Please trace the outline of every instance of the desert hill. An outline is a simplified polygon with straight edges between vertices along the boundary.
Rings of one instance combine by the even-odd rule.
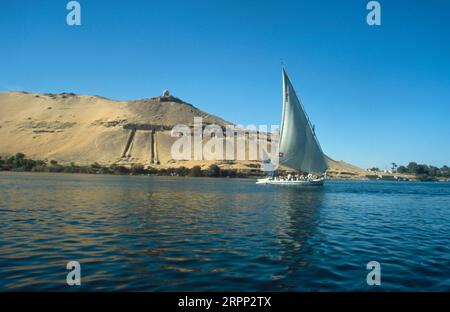
[[[34,159],[56,160],[61,163],[91,164],[95,162],[105,165],[116,164],[139,164],[164,167],[184,166],[189,167],[196,165],[206,166],[212,163],[217,163],[222,167],[254,170],[259,167],[259,161],[174,161],[171,156],[171,146],[176,138],[171,137],[171,128],[179,123],[192,126],[194,117],[203,117],[203,124],[216,124],[222,127],[232,124],[218,117],[205,113],[192,105],[172,96],[165,96],[133,101],[116,101],[98,96],[78,95],[72,93],[50,94],[36,94],[24,92],[0,92],[0,155],[10,155],[21,152]],[[343,162],[337,162],[328,157],[329,169],[328,174],[333,177],[354,178],[364,178],[367,171]]]

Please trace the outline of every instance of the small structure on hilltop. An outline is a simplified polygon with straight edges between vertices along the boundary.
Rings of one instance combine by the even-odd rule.
[[[169,91],[170,90],[165,89],[163,92],[162,96],[150,98],[148,100],[152,101],[153,102],[168,102],[183,103],[192,106],[191,104],[186,103],[180,99],[171,95]]]

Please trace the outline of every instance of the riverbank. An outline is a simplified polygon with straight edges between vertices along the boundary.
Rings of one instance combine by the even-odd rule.
[[[179,138],[172,135],[172,129],[178,125],[192,126],[195,117],[202,117],[203,125],[217,125],[223,129],[233,124],[198,108],[180,99],[172,97],[158,97],[129,101],[116,101],[93,95],[79,95],[71,93],[51,94],[42,94],[23,92],[0,92],[0,141],[2,142],[0,154],[5,160],[19,152],[24,153],[28,158],[43,160],[46,166],[41,162],[33,171],[107,173],[130,174],[158,174],[163,175],[184,174],[196,165],[208,174],[210,166],[215,165],[220,168],[221,176],[256,177],[264,174],[260,169],[262,161],[261,157],[250,157],[249,135],[243,140],[241,148],[237,142],[225,146],[222,157],[210,158],[215,160],[197,160],[192,149],[190,160],[175,160],[172,154],[172,148]],[[334,160],[330,157],[326,157],[328,167],[327,176],[332,179],[345,179],[354,180],[367,179],[365,170],[341,160]],[[256,142],[259,146],[267,146],[267,150],[272,150],[272,139],[267,133],[259,132]],[[210,136],[204,136],[201,144],[207,144],[210,140]],[[50,165],[51,160],[57,161],[59,165]],[[192,174],[199,173],[196,168]],[[230,161],[229,152],[233,155]]]
[[[145,175],[168,176],[212,177],[237,177],[241,178],[262,176],[256,172],[252,172],[228,169],[223,169],[216,165],[212,164],[207,168],[203,168],[199,166],[195,166],[188,168],[183,166],[177,167],[162,168],[146,166],[139,164],[134,164],[130,166],[120,165],[114,164],[109,166],[105,166],[97,163],[94,163],[88,166],[84,165],[78,165],[74,163],[66,164],[60,164],[54,160],[48,161],[28,159],[24,154],[19,153],[14,156],[4,159],[0,158],[0,171],[31,172],[65,173],[99,174],[122,175]]]
[[[107,166],[96,163],[89,165],[78,165],[74,163],[66,164],[61,164],[54,160],[35,160],[27,158],[22,152],[15,155],[4,159],[0,156],[0,171],[23,172],[64,173],[94,174],[117,175],[152,176],[209,177],[238,178],[257,178],[265,176],[259,168],[245,169],[237,169],[229,168],[215,164],[210,164],[206,166],[195,165],[191,167],[182,166],[174,167],[153,167],[140,164],[125,165],[115,164]],[[433,178],[427,177],[425,179],[412,175],[398,174],[400,175],[372,174],[366,174],[329,170],[327,173],[327,179],[332,180],[379,180],[402,181],[421,181],[448,182],[450,179],[446,178]],[[286,173],[286,170],[281,169],[281,173]]]

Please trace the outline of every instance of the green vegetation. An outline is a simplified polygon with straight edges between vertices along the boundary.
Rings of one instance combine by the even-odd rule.
[[[8,158],[4,160],[0,157],[0,170],[5,170],[26,171],[32,171],[33,168],[37,167],[42,166],[44,162],[27,159],[23,153],[17,153],[16,155]]]
[[[418,164],[414,162],[410,162],[407,166],[400,166],[397,168],[397,172],[403,174],[408,174],[415,175],[418,180],[425,181],[434,181],[440,178],[449,179],[450,177],[450,169],[447,165],[440,168],[434,166],[422,164]]]
[[[205,169],[204,175],[208,177],[220,177],[221,175],[221,171],[220,167],[214,164],[213,163],[206,171]]]
[[[218,166],[214,164],[203,170],[200,166],[195,166],[190,169],[183,166],[176,168],[163,168],[145,167],[140,164],[134,164],[130,167],[114,164],[110,166],[105,166],[95,163],[87,166],[77,165],[73,162],[68,165],[59,164],[56,160],[36,160],[28,159],[22,152],[5,159],[0,156],[0,171],[33,172],[77,173],[94,174],[134,175],[147,175],[170,176],[210,177],[238,177],[257,176],[257,172],[246,172],[244,173],[234,169],[222,169]]]
[[[189,170],[189,174],[188,175],[192,177],[198,177],[202,176],[202,171],[200,166],[195,166],[193,167]]]
[[[210,165],[207,169],[203,169],[199,166],[195,166],[189,169],[183,166],[175,168],[162,168],[146,167],[140,164],[134,164],[130,167],[116,164],[109,166],[105,166],[95,163],[88,165],[77,165],[73,162],[69,164],[60,164],[55,160],[35,160],[27,158],[23,153],[17,153],[16,155],[5,158],[0,157],[0,171],[44,172],[67,173],[102,174],[123,175],[147,175],[170,176],[210,177],[228,177],[233,178],[240,177],[242,178],[261,175],[258,169],[248,170],[224,169],[215,164]],[[397,169],[397,173],[414,175],[418,180],[425,181],[450,180],[450,167],[446,166],[440,168],[428,165],[411,162],[406,166],[399,166],[392,164]],[[375,171],[379,171],[379,168],[371,168]]]

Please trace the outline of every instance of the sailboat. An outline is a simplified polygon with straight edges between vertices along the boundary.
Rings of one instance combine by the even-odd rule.
[[[309,174],[305,177],[304,175],[299,175],[284,177],[273,176],[257,180],[257,184],[291,185],[296,186],[320,186],[324,184],[324,174],[327,169],[327,161],[316,136],[315,131],[307,115],[301,102],[298,98],[284,67],[282,68],[283,91],[283,102],[282,119],[278,149],[279,153],[279,165]]]

